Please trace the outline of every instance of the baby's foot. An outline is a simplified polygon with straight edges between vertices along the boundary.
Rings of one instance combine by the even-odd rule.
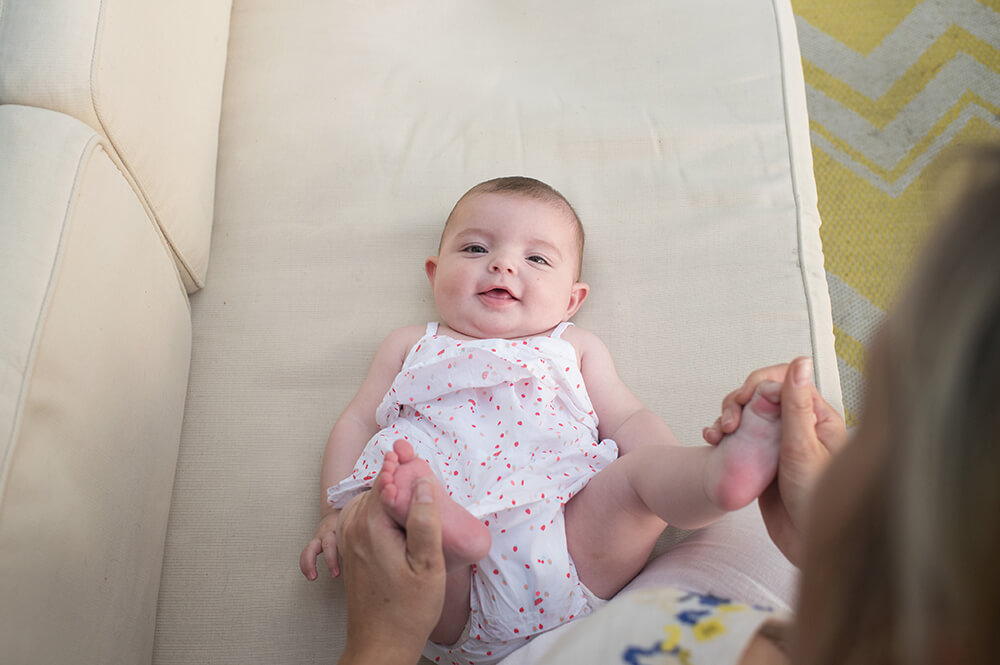
[[[716,447],[708,464],[706,478],[706,491],[718,508],[728,511],[739,509],[749,504],[760,495],[775,478],[778,464],[781,439],[780,401],[780,384],[768,385],[775,382],[765,382],[759,386],[749,402],[743,409],[739,427],[732,433],[724,437]]]
[[[439,501],[442,525],[442,543],[447,568],[451,570],[456,567],[467,566],[480,560],[488,553],[491,543],[491,537],[487,527],[463,507],[448,497],[446,491],[426,461],[416,456],[411,444],[401,439],[394,443],[394,450],[386,454],[376,488],[390,516],[401,526],[405,526],[414,482],[421,478],[428,478],[434,483]]]

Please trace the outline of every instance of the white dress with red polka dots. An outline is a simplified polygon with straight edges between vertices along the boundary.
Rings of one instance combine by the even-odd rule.
[[[329,503],[340,508],[358,493],[370,487],[395,439],[408,439],[419,457],[426,459],[453,498],[489,527],[492,537],[491,551],[472,570],[471,615],[465,640],[450,648],[430,644],[425,654],[441,663],[495,663],[534,635],[589,613],[590,603],[568,553],[562,507],[598,471],[617,458],[617,446],[610,440],[598,441],[597,418],[583,382],[574,346],[561,338],[565,323],[548,335],[519,340],[460,340],[437,334],[437,324],[432,322],[407,358],[375,415],[382,430],[367,444],[351,476],[327,490]]]

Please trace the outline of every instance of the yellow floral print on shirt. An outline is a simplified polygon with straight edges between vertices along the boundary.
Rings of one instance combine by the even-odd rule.
[[[664,638],[657,643],[647,646],[628,646],[622,654],[622,662],[631,665],[713,665],[696,660],[699,645],[721,638],[727,634],[727,623],[740,613],[750,610],[747,605],[737,604],[709,594],[701,594],[690,592],[678,597],[672,612],[673,621],[664,626]]]

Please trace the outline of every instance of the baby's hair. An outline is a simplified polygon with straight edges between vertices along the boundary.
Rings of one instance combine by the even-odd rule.
[[[473,195],[490,193],[499,194],[508,194],[532,199],[547,203],[563,209],[568,214],[568,218],[574,225],[578,242],[577,271],[578,280],[582,267],[583,251],[585,238],[584,229],[577,213],[566,197],[554,188],[539,180],[524,176],[507,176],[496,178],[477,184],[465,193],[455,205],[448,217],[445,226],[446,231],[456,210],[462,201]],[[442,240],[445,235],[442,231]]]

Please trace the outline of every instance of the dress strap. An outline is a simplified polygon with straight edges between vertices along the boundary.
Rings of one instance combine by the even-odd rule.
[[[425,334],[429,336],[437,335],[439,325],[437,321],[432,321],[427,324],[426,330]]]
[[[555,328],[550,335],[550,338],[556,339],[560,339],[562,334],[569,326],[573,325],[573,323],[568,321],[564,321]]]

